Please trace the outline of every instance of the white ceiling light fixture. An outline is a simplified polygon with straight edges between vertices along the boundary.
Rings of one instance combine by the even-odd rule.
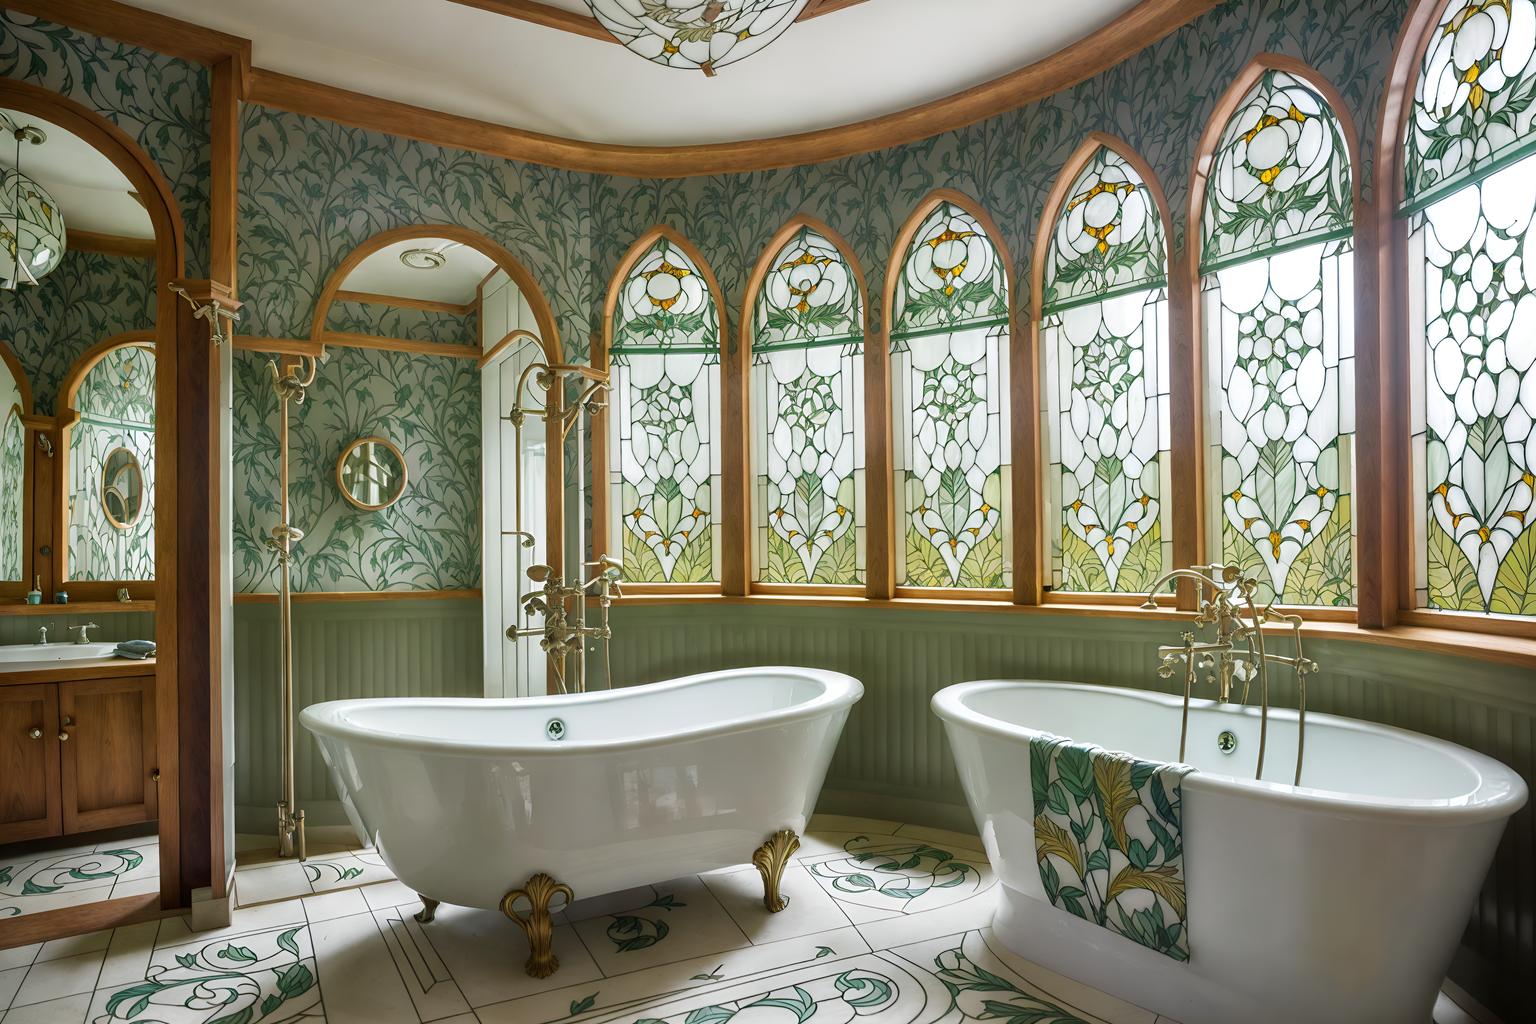
[[[701,70],[710,77],[720,68],[756,53],[774,41],[798,18],[809,0],[585,0],[595,17],[626,49],[663,66]]]
[[[16,164],[0,176],[0,287],[12,291],[22,283],[35,284],[59,265],[65,252],[66,231],[62,213],[53,197],[35,181],[20,171],[23,144],[40,145],[46,141],[46,134],[34,125],[22,126],[0,114],[0,126],[16,141]]]
[[[420,270],[434,270],[446,265],[448,251],[458,246],[460,243],[449,241],[434,247],[422,247],[407,249],[399,254],[400,263],[411,269]]]

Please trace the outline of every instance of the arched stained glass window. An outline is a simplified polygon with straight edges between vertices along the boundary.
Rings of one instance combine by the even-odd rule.
[[[1081,592],[1146,592],[1172,562],[1167,477],[1169,436],[1166,237],[1156,201],[1136,170],[1114,151],[1102,146],[1074,179],[1058,215],[1044,264],[1042,322],[1047,473],[1046,535],[1051,545],[1053,588]]]
[[[609,352],[613,385],[610,409],[611,490],[613,542],[623,550],[626,579],[639,583],[700,583],[718,580],[720,560],[719,516],[720,320],[713,294],[699,267],[673,240],[662,236],[630,267],[615,308]]]
[[[803,227],[774,256],[754,303],[751,373],[752,463],[754,470],[755,580],[762,583],[855,585],[863,582],[865,558],[863,378],[863,309],[858,282],[837,246],[811,228]]]
[[[1406,215],[1411,218],[1409,270],[1413,288],[1411,323],[1420,334],[1412,346],[1414,391],[1412,406],[1416,484],[1420,498],[1414,502],[1418,606],[1487,614],[1536,615],[1536,371],[1536,234],[1531,224],[1536,201],[1536,9],[1531,0],[1449,0],[1424,52],[1406,145]]]
[[[955,204],[944,200],[923,219],[901,261],[890,327],[897,527],[897,585],[913,587],[1001,588],[1011,586],[1009,519],[1008,367],[1009,319],[1005,269],[996,248],[974,216]]]
[[[1342,127],[1325,98],[1307,83],[1283,71],[1268,70],[1239,104],[1223,130],[1206,190],[1202,218],[1202,286],[1207,378],[1210,384],[1208,492],[1212,497],[1210,551],[1264,582],[1259,598],[1294,605],[1344,606],[1355,603],[1354,535],[1351,505],[1354,420],[1353,206],[1350,157]]]

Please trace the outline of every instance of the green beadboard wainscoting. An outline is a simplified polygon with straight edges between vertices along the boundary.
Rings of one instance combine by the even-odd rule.
[[[720,668],[791,663],[845,671],[863,680],[867,693],[850,717],[826,782],[821,809],[967,828],[970,819],[940,724],[928,711],[931,694],[951,682],[990,677],[1060,679],[1174,690],[1153,671],[1156,645],[1177,640],[1176,623],[1063,614],[815,608],[761,604],[620,605],[613,611],[615,683],[626,686]],[[1309,709],[1390,724],[1449,739],[1494,756],[1536,782],[1536,683],[1525,670],[1347,640],[1312,640],[1307,650],[1324,668],[1309,684]],[[361,696],[480,694],[480,605],[474,601],[309,602],[295,606],[297,703]],[[1458,978],[1483,994],[1536,975],[1536,818],[1529,806],[1511,821],[1468,931]],[[236,613],[237,812],[241,831],[266,831],[271,824],[278,783],[277,615],[275,605],[240,605]],[[297,790],[313,826],[345,822],[314,743],[300,732]],[[1278,673],[1275,702],[1294,706],[1294,686]],[[1534,993],[1522,991],[1498,1002],[1527,1006]]]
[[[375,601],[298,602],[293,607],[295,705],[300,708],[317,702],[364,697],[443,696],[479,696],[483,693],[479,600],[392,599]],[[234,624],[236,788],[236,827],[239,832],[267,833],[273,829],[280,777],[280,636],[276,603],[241,604],[235,606]],[[296,738],[296,794],[311,826],[340,825],[347,823],[315,743],[300,725]]]
[[[819,805],[822,810],[973,828],[940,722],[929,711],[929,699],[940,688],[959,681],[999,677],[1068,680],[1176,691],[1155,673],[1155,646],[1177,641],[1182,624],[1073,614],[813,608],[764,604],[693,603],[619,607],[613,611],[613,671],[617,685],[636,684],[720,668],[774,664],[794,664],[844,671],[863,680],[866,694],[850,715]],[[1308,681],[1309,710],[1379,722],[1444,738],[1496,757],[1536,784],[1536,681],[1528,670],[1347,640],[1310,640],[1306,650],[1324,669]],[[1536,1002],[1536,814],[1530,804],[1511,820],[1468,929],[1454,977],[1493,1004],[1524,1007]],[[1294,707],[1295,687],[1281,671],[1272,697],[1277,706]]]

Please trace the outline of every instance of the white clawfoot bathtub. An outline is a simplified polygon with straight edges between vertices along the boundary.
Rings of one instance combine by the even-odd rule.
[[[1187,1024],[1294,1022],[1354,1024],[1426,1024],[1507,819],[1526,802],[1526,785],[1510,768],[1481,754],[1419,734],[1322,714],[1307,715],[1303,786],[1291,786],[1297,739],[1296,711],[1271,709],[1264,782],[1252,778],[1258,744],[1258,711],[1192,701],[1186,761],[1198,770],[1184,777],[1182,818],[1190,959],[1183,964],[1051,905],[1036,866],[1029,740],[1044,732],[1163,762],[1177,762],[1181,699],[1139,690],[1045,682],[982,681],[950,686],[933,697],[933,710],[943,720],[973,815],[1002,886],[993,930],[1005,945],[1031,960]],[[1237,747],[1229,756],[1217,748],[1223,730],[1236,734]]]
[[[373,842],[398,879],[432,901],[495,910],[505,895],[537,873],[548,873],[581,898],[750,861],[754,850],[779,829],[804,831],[850,708],[863,695],[860,682],[842,674],[799,668],[771,667],[718,672],[600,693],[521,699],[377,699],[328,702],[305,708],[300,720],[315,736],[358,837]]]

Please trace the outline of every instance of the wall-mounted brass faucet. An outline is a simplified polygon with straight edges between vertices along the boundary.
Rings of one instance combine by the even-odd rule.
[[[582,567],[598,571],[577,583],[570,584],[548,564],[534,564],[527,569],[527,577],[541,588],[520,597],[523,614],[543,616],[543,625],[524,627],[513,624],[504,631],[509,639],[540,637],[540,646],[549,658],[560,693],[579,693],[587,691],[586,655],[588,638],[601,643],[607,664],[611,634],[608,614],[614,597],[621,596],[622,562],[605,553]],[[543,416],[556,456],[561,457],[566,439],[575,429],[575,465],[579,474],[585,465],[583,415],[589,420],[605,407],[610,384],[608,373],[584,366],[535,362],[525,367],[517,381],[517,401],[507,418],[514,426],[514,451],[522,452],[522,429],[529,415]],[[515,521],[512,533],[526,549],[534,545],[534,535],[522,527],[523,462],[519,457],[515,464]],[[543,407],[524,402],[529,377],[546,395]],[[590,598],[596,598],[600,616],[597,626],[586,625],[586,605]],[[574,380],[579,390],[569,407],[562,406],[565,380]],[[582,528],[578,524],[575,551],[586,549]]]
[[[1186,758],[1190,701],[1197,674],[1204,673],[1202,681],[1215,687],[1218,701],[1231,704],[1235,683],[1242,682],[1241,696],[1235,703],[1246,706],[1254,680],[1258,682],[1260,706],[1260,739],[1254,778],[1262,778],[1266,750],[1270,695],[1268,667],[1272,663],[1286,665],[1296,673],[1298,684],[1298,723],[1297,752],[1293,784],[1300,785],[1305,749],[1306,701],[1306,676],[1320,670],[1318,664],[1304,655],[1301,627],[1304,621],[1297,615],[1276,611],[1272,602],[1260,607],[1254,597],[1260,584],[1257,579],[1243,576],[1237,567],[1216,564],[1174,569],[1155,581],[1141,607],[1146,610],[1158,609],[1156,593],[1172,580],[1189,579],[1198,586],[1198,608],[1194,627],[1215,626],[1215,640],[1200,642],[1193,630],[1182,633],[1182,644],[1159,646],[1159,675],[1167,680],[1182,670],[1184,678],[1179,760]],[[1289,657],[1266,650],[1263,628],[1269,622],[1289,625],[1295,652]]]

